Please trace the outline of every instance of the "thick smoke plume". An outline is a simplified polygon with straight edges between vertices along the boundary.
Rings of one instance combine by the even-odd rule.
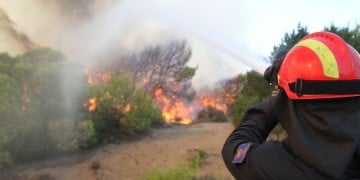
[[[190,61],[191,65],[200,66],[197,75],[194,79],[200,82],[217,68],[219,63],[223,64],[226,70],[219,73],[217,77],[212,77],[211,82],[227,77],[232,76],[237,72],[245,72],[248,68],[244,64],[234,61],[234,57],[239,59],[249,66],[253,66],[261,72],[263,67],[256,64],[256,58],[245,56],[246,48],[232,44],[222,40],[221,36],[229,38],[227,34],[219,34],[212,25],[205,13],[203,4],[189,1],[169,3],[163,0],[146,1],[130,0],[35,0],[23,1],[3,0],[0,5],[18,28],[18,32],[25,34],[35,43],[61,50],[71,59],[87,63],[103,59],[116,58],[127,51],[139,50],[149,45],[157,44],[184,36],[189,39],[194,53]],[[227,52],[231,57],[214,53],[214,49]],[[221,16],[212,23],[217,24],[224,21]],[[210,0],[207,5],[214,4],[210,8],[217,4]],[[216,9],[212,10],[220,14],[222,9]],[[232,59],[232,62],[221,62],[225,59]],[[201,22],[200,21],[207,18],[207,21]],[[0,42],[1,47],[4,42]]]
[[[21,52],[27,51],[32,49],[38,46],[37,44],[30,39],[27,35],[23,33],[18,31],[16,25],[10,18],[4,10],[0,8],[0,36],[1,40],[0,49],[3,50],[7,51],[11,54],[15,54]]]

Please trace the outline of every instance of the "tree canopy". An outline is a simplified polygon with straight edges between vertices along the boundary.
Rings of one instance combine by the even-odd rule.
[[[292,32],[290,33],[286,33],[279,44],[274,46],[272,51],[269,57],[271,61],[275,55],[280,51],[283,50],[288,51],[305,36],[309,34],[308,28],[305,26],[303,26],[299,23],[296,29],[292,30]],[[331,26],[324,26],[323,31],[333,32],[343,38],[347,43],[351,45],[359,52],[360,52],[360,25],[358,25],[354,28],[352,29],[349,27],[338,27],[333,24],[329,25]]]

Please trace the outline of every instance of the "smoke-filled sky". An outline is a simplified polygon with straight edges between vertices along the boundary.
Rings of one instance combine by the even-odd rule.
[[[276,0],[272,1],[260,0],[243,1],[235,0],[106,0],[30,0],[24,1],[0,0],[0,51],[7,51],[13,55],[20,53],[36,45],[49,46],[62,51],[71,59],[86,62],[98,61],[110,54],[120,54],[126,51],[136,50],[151,44],[161,43],[173,39],[187,38],[192,47],[193,55],[189,65],[200,66],[194,79],[201,86],[249,69],[249,67],[261,72],[267,64],[263,63],[262,58],[269,56],[273,46],[279,44],[285,33],[290,32],[300,23],[308,27],[309,32],[320,30],[332,23],[337,26],[344,27],[348,26],[353,27],[358,23],[360,15],[357,9],[360,5],[358,0],[305,0],[301,1],[291,0]],[[21,43],[16,47],[17,42]]]

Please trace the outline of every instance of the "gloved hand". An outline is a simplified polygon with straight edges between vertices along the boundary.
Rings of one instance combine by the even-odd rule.
[[[286,50],[279,50],[274,57],[274,59],[272,61],[272,65],[267,68],[264,73],[264,77],[266,81],[271,84],[277,84],[277,74],[281,64],[286,55],[288,51]]]

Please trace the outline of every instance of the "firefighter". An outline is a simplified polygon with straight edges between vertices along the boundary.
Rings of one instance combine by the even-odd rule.
[[[247,110],[240,124],[236,127],[226,140],[222,150],[223,159],[228,169],[236,179],[251,179],[298,180],[345,179],[360,179],[360,55],[356,50],[337,35],[329,32],[314,32],[301,39],[287,54],[283,53],[264,73],[265,79],[277,84],[280,90],[277,95],[269,97],[263,101]],[[265,141],[270,132],[279,122],[288,134],[288,138],[281,142]]]

